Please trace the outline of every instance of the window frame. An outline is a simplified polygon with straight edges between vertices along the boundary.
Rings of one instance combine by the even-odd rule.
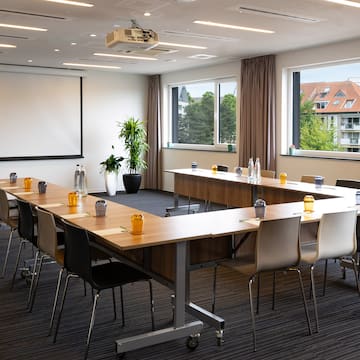
[[[185,81],[168,84],[168,124],[167,147],[169,148],[193,150],[212,151],[229,152],[228,143],[219,143],[220,129],[220,121],[219,117],[220,105],[220,87],[221,83],[232,82],[236,83],[236,100],[235,123],[235,140],[230,151],[231,152],[236,152],[236,145],[238,138],[238,125],[239,91],[239,79],[235,76],[229,76],[227,77],[213,78],[190,81]],[[192,144],[178,143],[171,141],[174,139],[176,132],[174,125],[174,112],[177,111],[177,104],[174,104],[173,89],[178,88],[184,85],[193,84],[205,83],[208,82],[214,82],[214,144]]]
[[[286,75],[285,80],[283,77],[283,89],[286,88],[287,94],[285,100],[281,100],[283,112],[282,120],[282,127],[287,130],[281,134],[286,137],[281,141],[281,155],[289,155],[289,148],[294,144],[296,148],[296,152],[292,156],[315,158],[334,159],[356,160],[360,160],[360,152],[333,151],[313,150],[303,150],[299,149],[300,135],[300,101],[296,99],[300,99],[300,72],[306,70],[339,65],[343,65],[356,63],[360,63],[360,58],[356,58],[351,60],[336,61],[323,63],[319,63],[314,65],[305,65],[293,67],[288,67],[285,71]],[[296,87],[297,81],[299,85],[297,89]]]

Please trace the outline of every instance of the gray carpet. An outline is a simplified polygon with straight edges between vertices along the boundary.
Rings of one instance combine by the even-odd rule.
[[[246,360],[308,360],[312,359],[327,360],[336,359],[349,360],[358,358],[360,330],[360,298],[354,290],[354,278],[349,270],[346,281],[342,280],[338,264],[330,261],[329,277],[326,297],[319,296],[320,333],[308,337],[305,318],[299,292],[296,274],[278,274],[277,306],[275,311],[271,310],[271,276],[262,277],[260,312],[256,317],[258,344],[258,350],[255,354],[252,350],[251,327],[246,278],[221,267],[218,276],[219,285],[217,313],[226,320],[225,342],[221,347],[217,346],[214,329],[205,325],[198,348],[192,351],[185,347],[186,338],[130,352],[125,355],[125,359],[162,360],[172,359],[177,360],[241,359]],[[81,280],[73,282],[64,311],[63,319],[56,344],[52,344],[52,338],[47,337],[48,325],[58,269],[56,265],[48,265],[43,271],[33,313],[26,312],[27,284],[18,275],[14,288],[10,292],[10,282],[18,241],[15,240],[12,248],[7,277],[0,279],[0,360],[49,360],[75,360],[83,358],[88,324],[90,319],[91,303],[90,288],[85,298]],[[148,300],[148,289],[146,284],[136,284],[125,287],[125,327],[121,328],[121,318],[113,322],[111,291],[105,291],[99,302],[92,343],[88,359],[116,359],[114,340],[152,330]],[[142,191],[137,195],[118,194],[116,200],[159,215],[164,214],[164,206],[172,206],[172,197],[168,194]],[[202,269],[191,273],[191,300],[209,310],[212,285],[212,269]],[[171,291],[154,281],[156,329],[171,325],[172,311],[170,301]],[[5,227],[0,226],[0,265],[2,265],[8,231]],[[320,289],[322,266],[318,266],[317,279]],[[149,207],[145,206],[147,196],[156,198]],[[305,268],[304,280],[308,290],[309,272]],[[24,257],[32,257],[32,249],[28,246]],[[310,315],[314,320],[312,305],[309,301]]]

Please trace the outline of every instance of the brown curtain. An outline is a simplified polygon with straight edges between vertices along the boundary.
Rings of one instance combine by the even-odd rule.
[[[239,150],[239,166],[247,166],[250,157],[254,158],[259,157],[263,169],[276,170],[276,163],[275,122],[275,102],[276,98],[275,59],[275,55],[270,55],[242,60],[241,67],[241,87],[240,110],[240,124],[239,129],[240,133]]]
[[[160,75],[149,76],[148,95],[147,124],[147,139],[149,146],[149,150],[146,155],[146,159],[148,166],[145,176],[144,186],[148,189],[161,189],[161,149],[161,134],[160,113],[161,105],[160,96],[161,92],[160,85]]]

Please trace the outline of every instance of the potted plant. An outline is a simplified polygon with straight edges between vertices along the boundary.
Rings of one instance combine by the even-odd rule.
[[[141,181],[141,170],[146,168],[147,164],[143,157],[144,153],[148,150],[148,145],[146,142],[147,134],[143,122],[131,116],[129,119],[122,123],[118,123],[119,128],[120,126],[119,138],[123,140],[125,148],[128,154],[127,162],[129,173],[123,175],[124,186],[127,193],[136,193],[140,187]]]
[[[108,158],[101,162],[100,164],[102,167],[102,172],[104,172],[105,178],[105,184],[106,190],[109,196],[113,196],[116,194],[117,186],[117,182],[118,174],[121,166],[121,162],[125,159],[121,156],[116,156],[112,153]],[[112,145],[112,149],[114,150],[114,145]]]

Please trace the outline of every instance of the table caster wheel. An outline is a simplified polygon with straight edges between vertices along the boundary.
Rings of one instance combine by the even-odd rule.
[[[197,335],[193,335],[189,336],[186,342],[186,345],[188,349],[193,350],[197,348],[199,344],[199,340],[200,334],[195,334]]]

